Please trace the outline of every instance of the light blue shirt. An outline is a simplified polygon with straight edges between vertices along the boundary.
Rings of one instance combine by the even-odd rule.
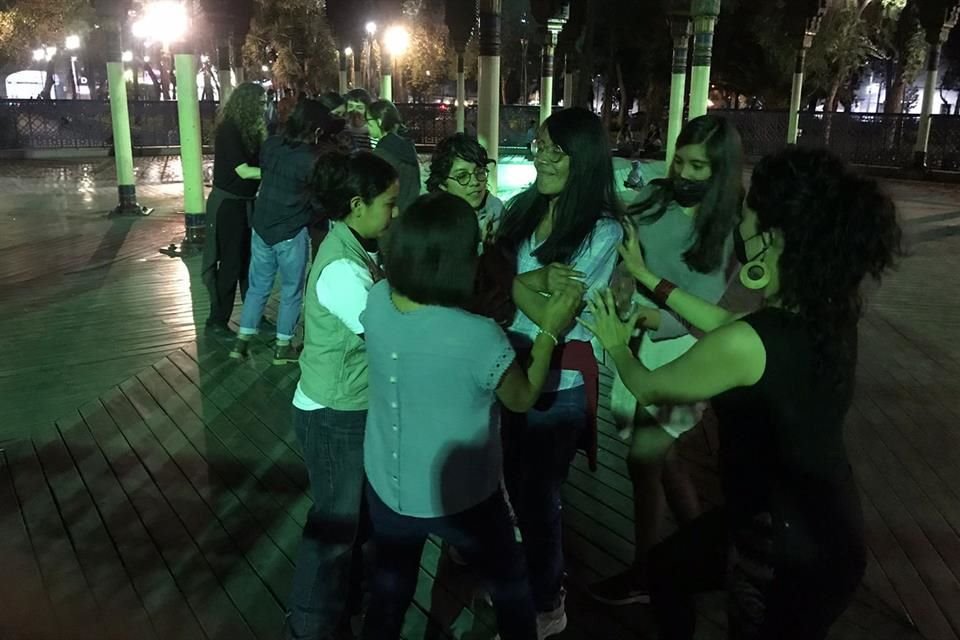
[[[488,499],[499,487],[502,468],[502,452],[495,390],[516,356],[504,333],[494,321],[453,307],[427,306],[408,312],[400,312],[391,300],[389,283],[383,280],[372,287],[361,320],[364,328],[368,361],[368,412],[364,446],[364,466],[370,485],[383,502],[397,513],[413,517],[434,518],[464,511]]]
[[[596,224],[592,232],[583,242],[568,266],[585,274],[584,281],[587,287],[587,297],[592,296],[594,292],[608,287],[618,258],[617,246],[622,242],[623,230],[620,224],[612,218],[601,218]],[[514,320],[509,329],[512,339],[521,344],[532,343],[540,328],[518,308]],[[531,236],[520,245],[518,252],[517,274],[522,274],[545,266],[532,253],[543,244]],[[584,385],[581,374],[576,371],[551,371],[543,388],[544,392],[560,391]],[[574,323],[564,336],[566,340],[591,341],[592,333],[578,323]],[[590,320],[588,312],[584,311],[580,318]]]

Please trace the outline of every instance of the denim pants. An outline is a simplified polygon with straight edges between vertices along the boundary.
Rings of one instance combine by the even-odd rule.
[[[362,574],[362,556],[358,551],[363,542],[364,497],[363,446],[366,411],[339,411],[327,408],[307,412],[294,407],[294,426],[308,472],[313,501],[297,553],[292,589],[287,608],[287,632],[289,638],[317,640],[332,636],[343,622],[351,589],[358,589]]]
[[[281,292],[277,323],[277,339],[289,340],[293,337],[302,307],[307,263],[310,253],[310,241],[307,229],[303,228],[292,238],[268,246],[254,230],[251,241],[251,254],[248,279],[249,283],[240,320],[240,335],[255,335],[273,287],[276,274],[280,274]]]
[[[424,543],[428,535],[437,535],[458,549],[486,582],[496,614],[499,636],[505,640],[537,640],[536,618],[521,547],[515,540],[512,523],[503,493],[499,490],[483,502],[462,512],[436,518],[416,518],[397,513],[384,504],[368,484],[367,497],[376,550],[376,568],[370,602],[362,635],[363,640],[395,640],[399,639],[405,613],[415,593]]]
[[[580,387],[542,395],[534,408],[524,415],[505,412],[502,433],[504,447],[505,483],[522,535],[535,605],[538,611],[551,611],[559,605],[564,573],[561,513],[561,486],[566,479],[581,435],[587,427],[586,389]]]

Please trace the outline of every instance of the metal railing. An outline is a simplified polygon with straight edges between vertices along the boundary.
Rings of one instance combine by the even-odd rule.
[[[112,136],[109,103],[104,101],[78,101],[0,100],[0,150],[111,148]],[[814,113],[802,112],[798,144],[805,146],[826,146],[849,162],[877,166],[904,167],[912,165],[914,147],[919,127],[919,116],[906,114]],[[729,118],[741,133],[746,154],[753,160],[784,147],[787,133],[787,115],[786,111],[716,110],[716,114]],[[130,101],[129,106],[134,148],[178,146],[179,138],[176,101]],[[456,130],[456,112],[451,106],[438,104],[398,104],[410,137],[418,145],[428,149]],[[960,116],[932,115],[927,164],[934,169],[960,170]],[[500,107],[500,146],[507,148],[524,148],[528,143],[530,125],[539,119],[539,107],[511,105]],[[200,102],[203,144],[211,144],[215,119],[216,103]],[[465,124],[467,132],[476,133],[477,109],[470,106],[466,111]]]

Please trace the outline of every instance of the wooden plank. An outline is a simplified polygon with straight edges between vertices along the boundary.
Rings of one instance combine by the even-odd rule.
[[[106,638],[153,637],[152,625],[139,597],[131,586],[130,579],[87,487],[57,430],[47,428],[34,436],[34,445],[48,484],[53,494],[78,561],[90,586],[91,594],[97,603]],[[83,422],[78,414],[74,414],[61,429]]]
[[[106,425],[90,426],[97,441],[143,522],[149,531],[207,636],[213,638],[234,638],[253,639],[254,635],[227,594],[207,559],[191,536],[177,509],[181,502],[175,494],[177,487],[168,487],[168,479],[172,472],[163,470],[165,465],[172,465],[125,393],[128,388],[146,394],[136,381],[129,381],[100,398],[118,427],[111,429]]]
[[[171,418],[163,411],[166,406],[177,422],[190,423],[192,413],[152,369],[140,374],[136,380],[125,384],[124,392],[139,413],[155,438],[144,464],[162,487],[165,494],[238,610],[258,638],[272,637],[283,620],[283,610],[279,603],[289,585],[292,574],[282,571],[290,565],[273,543],[244,531],[245,523],[238,510],[242,508],[236,497],[220,484],[217,477],[209,471],[201,452],[194,450]],[[258,576],[258,571],[271,580],[266,586]]]
[[[77,639],[102,639],[105,635],[97,605],[91,593],[91,588],[78,561],[70,540],[34,449],[29,442],[17,441],[6,449],[16,492],[20,499],[21,509],[35,548],[39,552],[36,557],[61,633],[72,632]],[[76,620],[88,622],[80,628],[73,627]]]
[[[79,410],[84,422],[60,426],[61,434],[87,485],[121,558],[160,638],[176,637],[190,640],[203,638],[203,633],[195,616],[178,585],[174,574],[163,558],[143,520],[110,467],[110,462],[93,438],[93,431],[104,433],[116,430],[116,425],[99,400],[87,404]],[[129,456],[133,453],[122,448],[127,443],[115,437],[115,451]]]
[[[0,637],[33,638],[40,640],[53,640],[59,635],[53,611],[41,573],[35,558],[39,550],[35,549],[25,522],[22,517],[20,502],[15,490],[5,454],[0,449],[0,552],[4,560],[4,577],[0,581],[0,602],[4,603],[3,615],[0,615]]]

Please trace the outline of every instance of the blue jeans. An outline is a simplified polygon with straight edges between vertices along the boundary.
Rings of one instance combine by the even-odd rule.
[[[554,610],[559,604],[564,574],[561,513],[561,486],[566,479],[581,435],[587,427],[586,396],[584,386],[544,394],[533,409],[524,415],[504,412],[502,435],[504,444],[505,483],[522,534],[535,606],[541,612]]]
[[[499,636],[505,640],[533,640],[537,639],[536,618],[522,551],[515,539],[508,508],[502,492],[498,491],[482,503],[459,513],[435,518],[417,518],[398,514],[380,500],[372,488],[367,486],[367,496],[376,550],[376,571],[362,636],[363,640],[395,640],[399,639],[405,613],[415,593],[424,543],[429,534],[438,535],[459,550],[487,583],[497,618]]]
[[[308,472],[314,504],[309,513],[297,554],[292,590],[287,607],[287,632],[289,638],[317,640],[331,636],[344,621],[350,589],[358,589],[362,571],[362,557],[359,551],[363,536],[363,445],[366,411],[338,411],[331,409],[304,411],[294,407],[294,426]]]
[[[239,335],[255,335],[273,286],[276,275],[280,273],[281,293],[277,323],[277,339],[289,340],[293,337],[302,307],[307,264],[310,254],[310,241],[307,229],[303,228],[294,237],[271,246],[265,243],[256,232],[252,232],[250,265],[248,277],[249,283],[240,320]]]

